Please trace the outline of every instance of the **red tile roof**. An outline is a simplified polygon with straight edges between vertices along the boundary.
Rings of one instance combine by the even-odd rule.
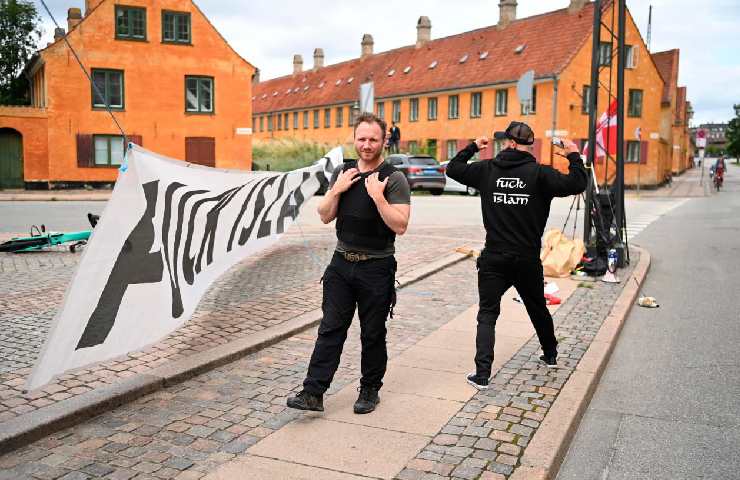
[[[537,79],[559,73],[566,67],[591,34],[593,17],[593,3],[589,2],[578,12],[570,14],[567,8],[540,15],[515,20],[503,29],[493,26],[430,41],[419,48],[412,45],[320,68],[261,82],[254,87],[253,112],[260,113],[352,102],[358,99],[359,84],[373,79],[376,98],[407,95],[516,81],[527,70],[533,69]],[[514,51],[521,45],[525,46],[521,54]]]
[[[687,90],[685,86],[683,87],[678,87],[677,91],[677,95],[675,117],[675,123],[679,124],[688,124],[686,116],[687,112],[688,103],[686,99]]]
[[[662,102],[670,103],[671,99],[671,87],[676,87],[678,79],[679,51],[678,48],[666,51],[654,53],[651,55],[661,76],[665,82],[663,91]]]

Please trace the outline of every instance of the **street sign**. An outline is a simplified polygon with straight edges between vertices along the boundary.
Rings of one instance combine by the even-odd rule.
[[[529,104],[531,101],[533,96],[534,70],[529,70],[523,74],[520,78],[517,83],[517,93],[520,103],[525,104]]]
[[[360,111],[363,112],[374,113],[374,85],[372,81],[360,84]]]
[[[696,146],[699,148],[705,148],[706,146],[706,133],[704,129],[698,129],[696,132]]]

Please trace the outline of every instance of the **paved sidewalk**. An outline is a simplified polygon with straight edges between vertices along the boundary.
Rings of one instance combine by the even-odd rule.
[[[649,198],[656,197],[703,197],[712,195],[713,191],[712,186],[712,180],[709,176],[707,166],[702,180],[702,169],[697,167],[684,171],[681,175],[673,177],[671,184],[655,189],[641,189],[638,194],[636,189],[627,190],[626,195],[633,198],[640,197],[645,197]]]
[[[68,480],[93,478],[144,479],[168,478],[197,479],[252,461],[248,478],[303,478],[492,479],[515,478],[527,448],[574,371],[624,286],[598,283],[576,289],[554,315],[564,369],[549,371],[534,361],[539,353],[533,329],[523,320],[521,306],[504,299],[507,312],[500,322],[496,365],[503,365],[494,378],[494,388],[477,394],[464,381],[464,374],[472,365],[472,319],[477,296],[473,263],[465,260],[401,291],[395,317],[388,325],[390,368],[379,411],[359,419],[349,413],[359,373],[359,331],[353,324],[323,418],[285,409],[285,399],[300,387],[315,337],[315,329],[288,339],[262,351],[123,406],[1,457],[0,479],[63,478]],[[326,423],[339,427],[291,452],[300,456],[302,450],[314,451],[325,445],[357,446],[347,457],[337,454],[271,459],[267,447],[282,447],[277,440],[291,438],[290,432],[303,431],[310,434]],[[368,434],[358,444],[348,432],[374,431],[380,428],[398,440],[379,444]],[[274,461],[286,468],[286,476],[275,475]],[[323,468],[321,475],[305,474],[305,468]],[[338,470],[324,462],[346,462]],[[519,320],[510,320],[514,309],[518,309]],[[416,411],[413,417],[406,415],[410,406]],[[381,465],[393,460],[393,468]],[[627,281],[629,270],[620,273]]]
[[[107,201],[110,197],[112,193],[112,189],[72,190],[4,190],[0,189],[0,201]]]
[[[152,371],[159,366],[173,364],[213,348],[266,331],[320,307],[320,276],[332,253],[336,241],[331,227],[315,228],[303,227],[303,234],[296,228],[272,248],[235,266],[210,288],[192,318],[187,324],[155,345],[123,357],[68,373],[38,391],[24,392],[23,386],[39,352],[52,320],[62,301],[65,291],[79,260],[79,255],[61,250],[28,254],[0,254],[0,430],[4,423],[24,415]],[[478,245],[484,236],[480,227],[464,228],[416,228],[414,233],[400,237],[398,243],[399,277],[421,266],[450,253],[467,239],[469,245]]]

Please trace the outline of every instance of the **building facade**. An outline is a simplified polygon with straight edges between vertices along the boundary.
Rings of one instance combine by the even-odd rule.
[[[29,78],[32,103],[30,107],[0,107],[0,144],[8,148],[0,148],[0,187],[48,187],[115,182],[126,139],[160,154],[196,163],[224,168],[251,169],[251,89],[254,67],[236,53],[191,0],[127,0],[124,5],[112,0],[87,0],[84,18],[78,8],[68,11],[68,32],[57,30],[54,42],[36,54],[23,72]],[[93,88],[63,38],[76,50],[97,88]],[[124,138],[106,110],[107,103],[129,139]]]
[[[589,113],[586,99],[590,94],[593,4],[584,0],[572,0],[568,8],[522,19],[516,19],[516,1],[502,0],[499,5],[499,22],[492,26],[440,39],[431,40],[431,22],[425,16],[418,19],[416,44],[374,54],[372,37],[366,34],[362,39],[359,58],[325,67],[323,49],[315,49],[313,67],[304,70],[301,56],[294,57],[294,74],[254,84],[252,123],[257,140],[292,138],[330,143],[350,143],[352,139],[352,117],[358,110],[359,85],[372,80],[375,93],[375,112],[389,122],[394,121],[402,131],[401,148],[410,151],[428,152],[440,160],[448,159],[473,138],[505,128],[511,120],[527,121],[533,128],[537,138],[532,150],[540,162],[565,169],[568,163],[552,149],[550,139],[553,135],[566,136],[582,143],[587,138]],[[627,52],[625,119],[626,158],[625,183],[655,185],[663,182],[673,162],[659,134],[663,112],[661,102],[665,84],[632,18],[628,13],[626,38]],[[534,70],[534,86],[531,104],[524,105],[519,102],[516,85],[520,77],[529,70]],[[605,29],[600,32],[602,63],[616,62],[610,34]],[[599,177],[613,179],[614,162],[602,161],[596,167]],[[607,109],[608,100],[602,89],[598,101],[598,115]],[[613,13],[610,5],[605,12],[604,21],[608,24]],[[607,69],[602,73],[601,84],[609,83]],[[496,149],[481,153],[490,157]],[[612,80],[616,84],[615,67]]]

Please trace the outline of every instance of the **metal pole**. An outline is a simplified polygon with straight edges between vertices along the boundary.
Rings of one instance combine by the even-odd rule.
[[[596,142],[596,114],[598,102],[599,80],[599,49],[601,26],[601,0],[594,0],[594,16],[592,34],[592,51],[590,96],[589,99],[589,127],[588,146],[589,144],[588,156],[586,165],[588,169],[593,169],[596,151],[597,147]],[[584,229],[583,236],[584,244],[588,246],[590,242],[592,224],[591,211],[593,200],[594,177],[592,173],[589,173],[586,194],[584,217]]]
[[[553,96],[552,129],[551,128],[552,137],[556,136],[555,132],[557,127],[557,111],[558,89],[558,77],[554,75],[553,80],[553,86],[554,92]],[[550,148],[550,166],[553,166],[554,160],[554,148],[551,141]]]
[[[617,84],[617,158],[615,185],[615,197],[616,209],[615,216],[619,240],[622,244],[627,239],[623,228],[625,218],[624,211],[624,149],[625,145],[624,136],[624,90],[625,49],[626,7],[625,0],[618,0],[617,4],[618,10],[618,30],[619,34],[618,41]]]

